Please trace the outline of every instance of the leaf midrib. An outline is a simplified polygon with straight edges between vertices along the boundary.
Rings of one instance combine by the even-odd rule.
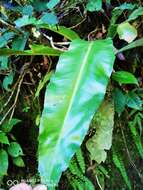
[[[57,151],[59,144],[61,140],[64,127],[69,114],[72,107],[74,100],[75,95],[76,97],[76,93],[78,89],[78,87],[80,83],[80,81],[82,77],[84,69],[87,64],[87,60],[88,60],[90,53],[91,50],[94,43],[95,42],[91,42],[88,47],[87,52],[83,58],[83,61],[84,59],[82,66],[81,64],[81,68],[76,81],[74,86],[72,96],[71,96],[69,105],[67,111],[66,111],[64,119],[62,125],[63,127],[61,128],[61,132],[59,133],[60,135],[56,144],[55,151],[54,150],[53,155],[55,155]],[[51,166],[51,170],[49,171],[52,171],[54,167],[55,160],[53,159]],[[52,158],[56,158],[55,156]],[[49,172],[50,174],[52,173],[50,172]]]

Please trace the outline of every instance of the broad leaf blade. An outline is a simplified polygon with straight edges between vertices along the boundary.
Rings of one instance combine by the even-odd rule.
[[[132,12],[128,19],[128,21],[131,21],[137,19],[138,17],[143,15],[143,7],[139,7],[139,8]]]
[[[136,78],[132,73],[125,71],[118,71],[112,74],[112,79],[122,84],[134,84],[138,85],[138,82]]]
[[[114,99],[115,111],[118,113],[119,117],[124,110],[126,105],[126,98],[127,100],[126,95],[122,92],[123,91],[117,88],[115,88],[114,91]]]
[[[128,22],[124,22],[124,23],[119,24],[117,28],[117,32],[119,36],[119,38],[124,40],[128,42],[129,43],[131,43],[137,36],[137,31],[135,27],[129,23]]]
[[[141,110],[142,108],[142,101],[138,95],[134,92],[132,92],[132,91],[128,93],[127,96],[127,106],[136,110]]]
[[[55,56],[59,56],[62,52],[62,51],[55,49],[52,48],[47,46],[34,44],[32,45],[31,46],[31,50],[27,50],[21,51],[17,50],[9,49],[4,48],[0,49],[0,55],[4,56],[17,55],[44,55]]]
[[[59,27],[53,26],[51,26],[47,24],[40,24],[38,25],[37,26],[37,27],[42,28],[44,28],[52,31],[61,35],[70,40],[80,39],[78,38],[80,38],[77,33],[70,29],[63,26],[57,26]]]
[[[96,133],[87,141],[86,146],[89,152],[90,152],[90,156],[91,160],[95,160],[98,163],[104,162],[106,160],[107,154],[105,150],[109,150],[111,148],[112,142],[112,136],[114,121],[114,105],[113,101],[109,100],[107,100],[103,102],[98,111],[95,115],[93,121],[94,124],[96,128]]]
[[[97,1],[93,0],[88,0],[88,2],[86,6],[86,9],[91,12],[95,11],[99,11],[102,10],[102,0],[95,0]]]
[[[106,40],[102,40],[90,42],[85,41],[81,40],[74,40],[71,44],[69,51],[61,55],[57,68],[56,73],[51,77],[51,81],[48,86],[46,92],[44,108],[41,120],[40,128],[39,143],[39,171],[41,175],[42,182],[47,184],[48,187],[55,186],[58,182],[63,171],[65,171],[69,164],[70,160],[81,144],[88,130],[89,125],[92,118],[95,112],[98,108],[104,97],[109,78],[111,74],[115,57],[113,47],[112,40],[108,39]]]
[[[9,142],[8,138],[4,132],[0,131],[0,143],[5,144],[9,144]]]
[[[120,49],[119,49],[117,53],[118,53],[129,50],[130,49],[132,49],[138,47],[143,46],[143,38],[142,38],[140,39],[139,39],[131,43]]]

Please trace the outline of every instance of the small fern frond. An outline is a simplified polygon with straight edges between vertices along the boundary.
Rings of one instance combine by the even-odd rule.
[[[125,182],[129,189],[130,190],[132,189],[131,183],[128,177],[124,164],[121,158],[118,153],[114,150],[112,150],[112,158],[115,165],[117,167],[121,174]]]
[[[86,168],[84,158],[82,154],[82,152],[80,148],[76,153],[76,158],[79,166],[83,174],[85,173]]]
[[[78,166],[77,162],[76,162],[75,158],[73,158],[70,163],[69,168],[70,172],[74,175],[78,177],[79,179],[83,179],[84,177],[83,173],[82,172]]]
[[[92,182],[85,176],[84,179],[84,186],[85,188],[83,189],[88,190],[95,190],[95,188]]]

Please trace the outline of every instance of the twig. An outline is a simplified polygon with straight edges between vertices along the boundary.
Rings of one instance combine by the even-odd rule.
[[[0,18],[0,22],[5,25],[10,29],[20,35],[24,33],[23,32],[17,29],[12,25],[8,23]]]
[[[54,42],[54,44],[63,46],[64,45],[69,45],[71,43],[69,42]]]
[[[80,22],[75,25],[70,27],[70,29],[72,29],[76,28],[83,23],[86,19],[86,18],[87,17],[83,18]]]
[[[96,176],[96,180],[98,185],[101,190],[103,190],[103,189],[98,179],[98,176],[96,174],[95,178]]]
[[[28,63],[24,64],[24,65],[21,70],[21,74],[18,79],[17,83],[15,84],[14,89],[7,102],[5,103],[3,108],[1,109],[3,110],[4,107],[8,104],[12,97],[16,88],[16,87],[18,83],[18,88],[16,93],[16,97],[13,104],[5,114],[1,120],[0,123],[1,126],[2,124],[6,118],[9,114],[11,112],[10,118],[9,121],[12,119],[16,106],[18,98],[20,92],[20,88],[22,84],[23,79],[27,71],[27,66],[29,66],[29,63]]]
[[[11,99],[14,93],[15,89],[11,92],[11,93],[8,99],[1,109],[0,112],[1,113],[6,106],[7,106]]]
[[[44,37],[46,37],[49,41],[51,45],[52,48],[57,50],[64,51],[65,53],[66,50],[62,48],[62,49],[57,47],[53,44],[56,44],[53,42],[53,38],[48,36],[49,35],[47,35],[43,33],[42,33]]]
[[[21,75],[21,79],[18,85],[18,87],[16,95],[15,100],[13,104],[13,108],[11,113],[9,121],[12,119],[16,106],[16,105],[20,91],[20,90],[22,83],[24,77],[26,73],[24,72],[22,76]]]

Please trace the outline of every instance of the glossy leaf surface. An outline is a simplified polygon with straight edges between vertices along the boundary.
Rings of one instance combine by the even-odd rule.
[[[112,71],[115,57],[113,47],[112,40],[109,39],[89,42],[78,39],[73,41],[70,46],[69,50],[61,55],[55,74],[52,77],[45,94],[45,100],[43,112],[41,119],[39,139],[39,167],[38,167],[42,180],[48,187],[57,185],[63,171],[66,170],[72,157],[81,144],[88,130],[90,122],[95,112],[103,100],[107,84]]]
[[[135,76],[131,73],[124,71],[118,71],[112,74],[112,79],[122,84],[134,84],[138,85],[138,82]]]

